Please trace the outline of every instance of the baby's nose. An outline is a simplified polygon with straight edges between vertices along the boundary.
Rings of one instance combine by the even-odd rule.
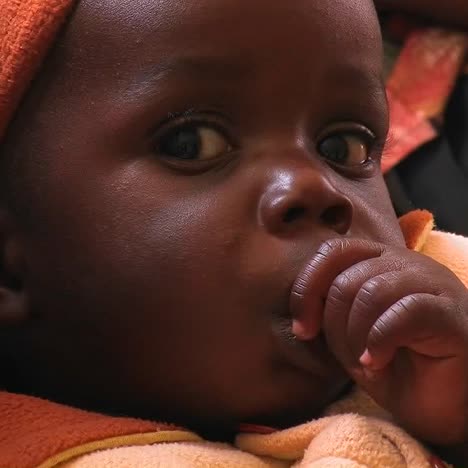
[[[344,235],[350,230],[353,214],[353,206],[348,197],[334,187],[328,178],[326,172],[319,167],[300,167],[278,170],[272,176],[260,200],[259,207],[259,221],[271,234],[281,236],[297,235],[300,231],[320,226],[332,231],[339,235]]]

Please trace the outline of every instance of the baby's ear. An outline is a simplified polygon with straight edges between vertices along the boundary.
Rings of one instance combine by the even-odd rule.
[[[27,319],[28,315],[27,299],[24,287],[24,262],[20,240],[14,233],[7,213],[0,209],[0,328],[6,325],[18,324]]]

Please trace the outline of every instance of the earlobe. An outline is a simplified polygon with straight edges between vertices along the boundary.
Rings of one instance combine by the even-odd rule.
[[[14,237],[8,228],[6,218],[3,213],[0,213],[0,317],[0,328],[7,325],[18,324],[27,319],[28,313],[26,295],[23,279],[24,267],[20,244]]]

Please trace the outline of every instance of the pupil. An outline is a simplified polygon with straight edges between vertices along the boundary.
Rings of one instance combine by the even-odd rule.
[[[336,137],[329,138],[322,143],[320,149],[324,157],[335,162],[345,162],[348,157],[348,148],[347,143],[345,139],[341,137],[335,136]]]
[[[200,148],[201,144],[198,132],[194,129],[190,128],[176,130],[167,137],[161,146],[163,153],[172,157],[189,160],[197,158],[200,152]]]

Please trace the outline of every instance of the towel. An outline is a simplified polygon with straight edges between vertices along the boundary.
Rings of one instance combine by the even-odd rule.
[[[0,0],[0,141],[4,135],[6,129],[24,94],[28,88],[73,4],[73,0]]]
[[[216,443],[201,440],[189,432],[167,430],[154,433],[144,433],[104,439],[94,443],[89,443],[58,454],[38,464],[21,458],[3,462],[3,447],[0,442],[0,467],[5,468],[151,468],[162,467],[177,468],[181,467],[196,468],[325,468],[330,467],[341,468],[432,468],[445,466],[441,461],[431,456],[425,448],[402,430],[390,422],[390,416],[376,406],[369,397],[357,389],[353,394],[329,408],[325,417],[297,427],[277,432],[262,430],[258,433],[245,433],[238,436],[235,445]],[[125,420],[117,421],[113,418],[78,411],[76,425],[81,438],[87,433],[87,438],[98,437],[98,431],[94,430],[97,419],[103,421],[107,418],[111,426],[120,426],[120,431],[125,434],[137,428],[135,424],[153,424],[129,420],[125,426]],[[58,424],[59,430],[53,428],[58,426],[55,417],[65,411],[72,417],[75,410],[61,408],[54,404],[34,401],[50,413],[46,420],[59,441],[67,440],[73,435],[72,428]],[[29,445],[21,447],[25,453],[37,453],[46,446],[55,445],[52,438],[48,439],[46,431],[41,438],[26,426],[22,432],[27,435]],[[21,397],[24,410],[28,407],[27,397],[12,396],[17,399]],[[0,429],[0,441],[5,432]],[[11,438],[16,438],[22,434],[15,433]],[[148,430],[153,429],[149,425],[143,427]],[[9,399],[6,393],[3,399]]]
[[[327,467],[372,468],[432,468],[430,455],[420,444],[390,422],[390,416],[357,388],[354,393],[329,408],[324,418],[280,432],[257,428],[257,433],[243,433],[238,436],[235,445],[207,442],[192,433],[169,425],[127,418],[118,418],[87,412],[28,396],[0,393],[0,468],[132,468],[180,467],[201,468],[285,468],[294,466],[301,468],[323,468]]]
[[[162,441],[194,441],[201,440],[195,434],[172,425],[129,418],[119,418],[88,412],[28,396],[0,392],[0,468],[43,468],[56,466],[62,461],[74,458],[82,454],[92,452],[104,448],[126,445],[138,446],[151,444]]]
[[[400,218],[400,225],[406,240],[407,247],[431,257],[446,266],[456,274],[464,284],[468,287],[468,238],[455,234],[442,232],[434,230],[435,224],[433,215],[427,211],[423,210],[415,210]]]

